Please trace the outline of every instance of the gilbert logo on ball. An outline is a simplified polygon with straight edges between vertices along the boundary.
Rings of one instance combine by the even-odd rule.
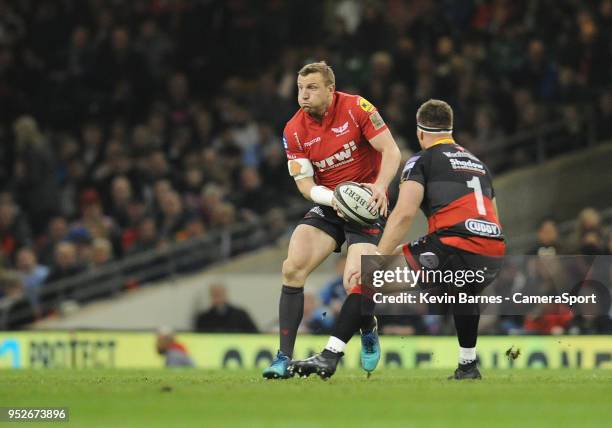
[[[375,223],[380,218],[377,210],[368,206],[368,202],[372,196],[372,192],[367,188],[355,182],[343,182],[337,186],[334,191],[334,195],[337,202],[338,209],[342,212],[347,220],[362,226],[367,226]]]

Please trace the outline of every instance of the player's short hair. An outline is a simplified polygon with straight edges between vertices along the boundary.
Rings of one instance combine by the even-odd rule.
[[[326,85],[335,85],[335,76],[333,71],[331,67],[327,65],[325,61],[321,61],[304,65],[298,72],[298,75],[304,77],[310,74],[316,73],[320,73],[323,77]]]
[[[417,127],[422,130],[428,132],[451,132],[453,127],[453,111],[449,104],[441,100],[434,99],[430,99],[419,107],[416,118],[417,122]]]

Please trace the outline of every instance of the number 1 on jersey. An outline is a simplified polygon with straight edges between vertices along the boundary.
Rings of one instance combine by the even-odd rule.
[[[483,216],[486,216],[486,210],[483,197],[482,188],[479,178],[475,175],[472,179],[466,182],[468,188],[473,189],[475,194],[477,209],[478,213]]]

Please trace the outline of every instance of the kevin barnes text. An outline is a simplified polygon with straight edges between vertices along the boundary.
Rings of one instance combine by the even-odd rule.
[[[429,304],[433,303],[444,304],[463,304],[467,303],[486,304],[500,304],[505,301],[511,301],[517,304],[565,304],[572,306],[575,304],[592,304],[597,303],[596,295],[592,294],[587,296],[574,296],[567,292],[560,295],[545,295],[539,296],[525,295],[521,293],[514,293],[512,297],[477,295],[472,295],[462,292],[455,294],[449,294],[435,295],[425,292],[419,294],[403,292],[395,295],[386,295],[382,293],[375,293],[373,296],[375,303],[403,304]]]

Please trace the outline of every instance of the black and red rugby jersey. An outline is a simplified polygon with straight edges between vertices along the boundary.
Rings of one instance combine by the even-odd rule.
[[[401,182],[416,181],[424,186],[424,196],[421,207],[428,220],[429,233],[435,233],[444,244],[459,248],[474,253],[493,256],[502,256],[505,252],[504,236],[492,202],[495,195],[491,175],[486,165],[474,155],[450,139],[443,139],[426,149],[417,153],[408,160],[402,172]]]

